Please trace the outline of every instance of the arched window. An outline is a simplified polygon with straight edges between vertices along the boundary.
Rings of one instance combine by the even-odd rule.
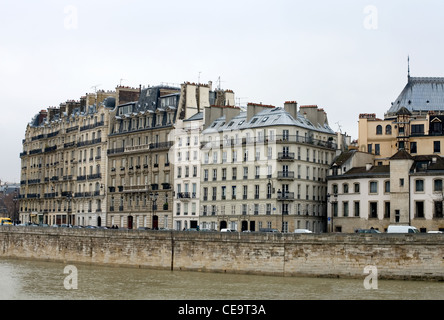
[[[380,125],[379,124],[376,128],[376,133],[377,135],[381,135],[382,133],[382,126]]]
[[[391,135],[392,133],[392,129],[391,125],[387,125],[385,129],[385,133],[388,135]]]

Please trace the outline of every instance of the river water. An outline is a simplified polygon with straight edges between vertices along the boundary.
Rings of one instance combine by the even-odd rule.
[[[339,300],[432,300],[444,300],[444,282],[380,280],[374,281],[372,289],[366,289],[364,274],[362,279],[334,279],[268,276],[172,271],[85,265],[67,265],[62,263],[7,259],[0,259],[0,299],[5,300],[171,300]]]

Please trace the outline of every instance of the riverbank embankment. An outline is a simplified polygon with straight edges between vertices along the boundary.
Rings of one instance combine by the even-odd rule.
[[[235,233],[127,230],[85,229],[4,226],[0,228],[1,257],[57,261],[68,263],[80,263],[157,269],[290,276],[361,278],[365,277],[365,269],[370,266],[373,271],[377,270],[377,278],[383,279],[430,280],[444,281],[444,234],[291,234],[269,233]]]

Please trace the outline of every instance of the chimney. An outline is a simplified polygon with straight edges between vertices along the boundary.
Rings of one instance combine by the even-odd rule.
[[[223,107],[219,106],[210,106],[204,108],[204,128],[206,128],[210,126],[215,120],[224,115],[224,112]]]
[[[267,109],[270,108],[275,108],[274,106],[270,105],[262,105],[262,103],[258,104],[252,103],[248,103],[247,106],[247,116],[246,120],[247,122],[251,120],[254,116],[262,111]]]
[[[313,125],[317,125],[319,124],[319,120],[318,115],[319,115],[318,110],[318,106],[316,105],[307,105],[305,106],[301,106],[300,108],[300,112],[305,115],[305,116]]]
[[[368,171],[372,168],[372,164],[371,163],[367,163],[366,166],[366,171]]]
[[[225,116],[225,122],[228,123],[235,117],[239,115],[241,110],[240,109],[239,107],[235,107],[227,106],[223,108],[223,113]]]
[[[295,119],[297,119],[297,102],[295,101],[286,101],[284,104],[284,108],[286,112],[287,112]]]

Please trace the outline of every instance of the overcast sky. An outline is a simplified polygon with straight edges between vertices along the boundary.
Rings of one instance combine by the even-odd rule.
[[[443,40],[444,22],[444,0],[387,0],[383,1],[341,0],[296,1],[292,0],[223,0],[153,1],[145,0],[43,1],[0,0],[0,104],[2,113],[0,119],[1,141],[0,180],[16,182],[20,181],[20,157],[26,125],[38,111],[71,99],[77,100],[86,93],[94,92],[94,88],[112,90],[119,84],[135,87],[159,84],[165,82],[178,84],[188,81],[212,82],[216,87],[219,77],[221,88],[234,90],[239,103],[254,102],[282,106],[286,100],[295,100],[301,105],[318,105],[326,110],[331,127],[336,131],[340,129],[356,139],[358,132],[357,122],[360,113],[375,113],[382,118],[407,82],[407,56],[410,55],[411,76],[444,76]]]

